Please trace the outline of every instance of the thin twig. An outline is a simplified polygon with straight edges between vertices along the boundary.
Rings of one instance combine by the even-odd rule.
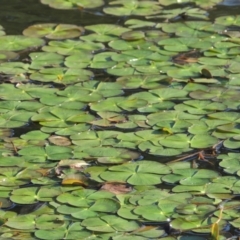
[[[170,163],[172,163],[187,159],[187,158],[195,156],[199,154],[201,152],[196,152],[198,153],[195,153],[182,157],[169,162]]]
[[[16,155],[18,155],[18,151],[13,142],[13,141],[10,140],[10,142],[12,145],[14,151]]]

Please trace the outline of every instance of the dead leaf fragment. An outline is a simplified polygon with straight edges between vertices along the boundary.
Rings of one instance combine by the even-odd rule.
[[[120,183],[114,183],[108,182],[104,184],[101,188],[103,190],[105,190],[115,194],[124,194],[128,193],[132,191],[132,187],[128,187],[126,184]]]
[[[71,145],[71,141],[66,137],[59,136],[55,135],[53,135],[48,138],[49,142],[50,142],[58,146],[67,146]]]

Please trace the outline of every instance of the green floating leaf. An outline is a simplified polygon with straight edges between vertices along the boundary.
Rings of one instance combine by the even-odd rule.
[[[22,94],[28,94],[33,98],[40,98],[44,96],[51,95],[57,90],[50,87],[49,86],[49,85],[42,86],[38,86],[34,84],[18,84],[17,86],[21,91]]]
[[[157,227],[150,226],[146,226],[138,229],[131,233],[127,236],[126,236],[124,232],[123,234],[112,238],[115,240],[121,240],[119,239],[128,240],[132,240],[130,239],[139,240],[143,240],[147,238],[156,238],[163,235],[166,232],[162,229]]]
[[[76,86],[80,86],[78,87],[81,88],[90,92],[90,96],[89,99],[93,98],[95,94],[99,94],[104,97],[111,97],[116,96],[124,94],[123,93],[121,86],[119,83],[111,82],[107,82],[95,81],[93,80],[89,82],[85,82],[77,84]],[[93,102],[89,100],[88,102]],[[83,99],[82,101],[84,101]]]
[[[92,61],[93,55],[87,51],[83,51],[83,52],[77,54],[77,53],[70,56],[66,58],[64,63],[67,67],[74,68],[84,68],[88,67],[91,63]]]
[[[192,114],[204,114],[211,113],[217,111],[217,110],[222,111],[226,109],[226,107],[225,105],[221,103],[208,101],[200,100],[190,100],[188,101],[184,101],[183,104],[179,104],[174,107],[177,110],[186,111]]]
[[[53,53],[35,52],[34,53],[30,53],[29,55],[32,61],[31,65],[29,67],[32,69],[41,69],[44,67],[60,67],[63,62],[63,58],[61,55],[54,53]]]
[[[29,64],[25,64],[20,62],[5,62],[0,64],[0,71],[4,73],[5,74],[18,75],[24,74],[28,72],[29,70]]]
[[[154,22],[147,21],[136,19],[131,19],[127,20],[124,24],[129,26],[129,28],[136,28],[149,27],[153,27],[157,24]]]
[[[0,36],[6,35],[5,34],[4,29],[0,24]]]
[[[190,97],[194,98],[195,99],[203,100],[207,100],[209,99],[214,100],[218,98],[220,96],[221,96],[223,90],[219,88],[215,87],[217,88],[210,88],[205,90],[204,88],[204,90],[200,89],[198,89],[189,93]]]
[[[186,134],[174,134],[176,135],[168,136],[160,140],[160,144],[166,147],[179,148],[187,148],[189,147],[190,139]]]
[[[33,179],[38,178],[42,176],[42,174],[34,170],[28,169],[23,169],[16,167],[6,167],[2,169],[0,176],[0,185],[3,186],[18,186],[22,185],[29,184]]]
[[[0,104],[0,112],[2,113],[6,113],[10,111],[25,111],[34,112],[38,110],[44,106],[40,103],[36,101],[13,101],[9,100],[11,101],[6,100],[8,101],[1,101]],[[21,93],[20,91],[19,93]]]
[[[148,91],[154,94],[159,96],[159,100],[162,101],[166,100],[178,98],[177,99],[185,98],[187,96],[188,92],[180,89],[164,88],[162,89],[152,90]]]
[[[52,160],[56,160],[67,159],[72,157],[72,152],[71,148],[62,146],[46,146],[45,148],[43,147],[28,146],[18,151],[19,154],[28,158],[32,159],[36,158],[44,160],[45,159]]]
[[[0,166],[2,167],[6,167],[19,166],[19,167],[23,165],[24,165],[25,160],[23,159],[25,158],[20,157],[10,156],[6,157],[6,156],[3,157],[2,155],[0,158]]]
[[[12,228],[24,230],[30,230],[35,229],[35,223],[34,218],[35,220],[35,215],[29,214],[25,215],[22,215],[16,216],[12,218],[9,219],[5,224],[10,227]]]
[[[222,153],[219,157],[218,155],[218,159],[222,159],[222,161],[218,164],[223,168],[225,172],[232,174],[238,173],[239,176],[240,174],[240,154],[238,153],[228,153],[227,155],[223,154]]]
[[[168,110],[169,111],[162,111],[151,114],[147,116],[148,122],[148,124],[152,126],[156,124],[159,124],[159,126],[164,126],[165,128],[165,124],[162,124],[162,122],[165,123],[167,122],[174,123],[180,120],[196,120],[200,119],[200,116],[195,115],[186,113],[185,112]]]
[[[192,46],[191,45],[192,43],[193,42],[186,38],[170,38],[169,41],[166,41],[166,39],[163,39],[158,42],[158,45],[163,46],[164,46],[164,49],[168,51],[174,51],[176,52],[187,51],[189,50],[188,45]],[[184,43],[185,41],[185,45]]]
[[[64,193],[58,196],[57,201],[61,203],[66,203],[72,206],[79,207],[83,207],[92,206],[93,201],[97,200],[98,199],[112,199],[114,195],[109,192],[105,191],[98,191],[87,189],[80,189],[78,190]]]
[[[231,194],[232,191],[231,190],[229,187],[227,188],[226,184],[218,183],[208,183],[204,185],[184,185],[180,185],[176,186],[173,188],[173,192],[189,192],[195,194],[200,194],[198,193],[205,194],[206,194],[210,196],[216,196],[215,199],[219,193],[221,199],[221,194]]]
[[[57,229],[53,229],[49,230],[50,229],[44,230],[45,229],[37,230],[35,232],[35,236],[40,239],[46,240],[50,240],[54,239],[58,240],[65,239],[79,239],[77,238],[84,239],[90,237],[91,239],[91,232],[87,231],[82,227],[80,222],[70,223],[69,225],[68,221],[65,222],[67,223]]]
[[[110,24],[97,24],[93,25],[87,26],[84,28],[88,30],[95,32],[94,33],[86,35],[87,36],[82,36],[81,39],[88,41],[89,41],[108,42],[112,40],[119,39],[119,36],[123,33],[129,31],[129,29],[118,25]]]
[[[167,75],[170,77],[178,79],[184,79],[189,78],[200,77],[200,66],[198,64],[194,64],[193,62],[193,64],[181,66],[172,66],[163,68],[163,71],[166,71]]]
[[[117,82],[121,84],[122,85],[124,89],[135,89],[140,88],[149,89],[153,89],[167,85],[170,81],[171,79],[164,76],[163,77],[155,76],[149,76],[139,75],[137,76],[131,76],[121,77],[117,78]]]
[[[169,168],[166,166],[162,164],[154,162],[146,161],[141,161],[143,162],[127,164],[111,167],[107,171],[100,174],[100,177],[108,181],[120,181],[127,182],[133,185],[153,185],[161,183],[161,174],[165,174],[169,172]]]
[[[176,166],[173,165],[173,173],[165,176],[161,179],[169,183],[176,183],[180,181],[180,184],[183,185],[189,186],[192,185],[199,186],[203,186],[213,179],[217,178],[219,176],[218,173],[211,170],[201,169],[200,170],[188,169],[185,165],[185,168],[181,169],[177,169]],[[168,165],[171,167],[171,164]]]
[[[75,25],[67,24],[55,24],[48,23],[44,24],[38,24],[30,26],[26,29],[23,31],[23,35],[30,37],[45,37],[49,39],[59,39],[74,38],[80,36],[81,34],[84,30],[83,28]]]
[[[130,41],[133,40],[142,39],[146,36],[145,35],[143,31],[130,31],[126,32],[121,35],[122,39]]]
[[[239,228],[240,226],[240,218],[235,219],[234,221],[230,221],[230,224],[236,228]]]
[[[113,98],[108,98],[104,100],[94,103],[91,104],[90,107],[92,110],[97,111],[107,111],[118,112],[122,112],[122,109],[117,105],[126,98],[122,97],[111,97]]]
[[[168,222],[178,207],[183,206],[181,205],[186,204],[186,199],[191,197],[191,195],[187,193],[172,194],[165,193],[165,197],[164,195],[160,196],[157,199],[157,195],[155,196],[156,200],[153,202],[157,202],[157,204],[150,205],[146,203],[149,197],[145,196],[143,196],[143,198],[139,200],[140,206],[138,206],[134,209],[134,213],[140,215],[144,218],[148,220],[153,221]],[[150,191],[149,191],[150,194],[152,192]],[[146,210],[149,208],[149,211]],[[146,194],[149,192],[144,193]]]
[[[192,148],[206,148],[211,147],[218,143],[219,140],[216,138],[210,135],[206,134],[199,134],[195,135],[191,140],[191,143],[190,144]]]
[[[99,162],[104,163],[121,163],[125,162],[129,160],[137,159],[140,155],[140,153],[121,148],[116,148],[105,146],[94,147],[94,148],[90,146],[82,146],[84,147],[77,146],[74,151],[74,156],[77,157],[96,158]]]
[[[46,230],[36,230],[35,232],[35,236],[40,239],[48,240],[53,239],[59,240],[64,238],[65,236],[65,234],[66,228],[59,228],[58,230],[52,229],[50,230],[52,231]]]
[[[41,3],[46,4],[53,8],[60,9],[75,9],[92,8],[96,8],[101,6],[105,3],[104,2],[103,0],[41,0]]]
[[[21,135],[22,140],[23,139],[30,140],[44,140],[48,138],[49,136],[49,134],[44,133],[38,130],[34,130],[32,131],[31,131],[25,134]]]
[[[85,57],[90,54],[94,51],[104,49],[104,45],[100,43],[85,41],[66,39],[67,40],[59,41],[50,41],[46,47],[45,45],[42,49],[43,51],[50,52],[54,52],[63,55],[67,55],[80,54]]]
[[[194,3],[201,7],[207,8],[211,7],[220,2],[222,1],[219,0],[213,0],[209,1],[203,0],[204,1],[200,0],[195,0]],[[183,0],[180,2],[177,0],[162,0],[161,3],[161,5],[168,6],[174,4],[185,4],[193,1],[189,0]]]
[[[42,127],[41,130],[42,131],[46,133],[53,133],[64,136],[68,136],[77,132],[84,131],[86,131],[90,129],[90,125],[88,124],[82,123],[84,124],[79,123],[81,124],[67,125],[64,127]]]
[[[0,115],[0,127],[3,128],[15,128],[23,126],[27,124],[32,116],[34,115],[34,112],[28,112],[21,110],[23,111],[9,111]]]
[[[240,141],[238,140],[233,139],[235,138],[228,138],[230,139],[226,139],[223,143],[223,144],[226,148],[233,149],[238,149],[240,146]]]
[[[138,98],[134,96],[131,96],[129,97],[124,100],[120,102],[119,102],[118,106],[122,109],[129,111],[134,111],[135,109],[145,107],[147,105],[147,101],[146,101],[143,99]]]
[[[147,205],[145,206],[139,206],[134,209],[134,213],[140,215],[142,217],[147,220],[161,222],[165,222],[169,220],[168,214],[165,215],[163,210],[157,206],[151,205]]]
[[[225,26],[240,26],[240,16],[238,15],[234,15],[236,16],[225,16],[217,17],[215,20],[216,23],[221,24]]]
[[[59,215],[52,215],[44,214],[36,218],[36,227],[39,229],[52,229],[59,228],[65,224],[64,220],[65,220],[63,216]]]
[[[102,131],[97,133],[94,131],[86,131],[88,132],[83,132],[79,134],[75,134],[71,136],[71,138],[73,141],[73,143],[82,147],[86,147],[87,148],[91,146],[93,147],[94,146],[108,146],[115,142],[114,140],[119,133],[120,132],[114,131]]]
[[[188,37],[199,38],[197,37],[203,38],[208,37],[208,39],[210,38],[213,33],[217,32],[218,28],[220,30],[224,30],[224,27],[221,25],[214,25],[207,21],[187,21],[185,22],[178,22],[168,23],[164,23],[162,27],[163,31],[169,33],[174,33],[178,36],[185,37],[190,36]],[[213,40],[216,41],[216,39]]]
[[[140,40],[135,40],[129,41],[117,39],[116,40],[110,41],[108,44],[110,47],[116,50],[127,50],[138,49],[139,47],[146,50],[151,49],[152,44],[151,43],[147,41],[142,39]],[[120,55],[121,56],[117,58],[119,59],[119,60],[124,58],[119,58],[122,56]],[[117,56],[116,54],[115,56]],[[125,58],[127,58],[126,56]]]
[[[114,1],[109,4],[114,5],[123,5],[119,7],[105,7],[103,10],[105,13],[113,15],[120,16],[127,15],[127,16],[131,15],[135,15],[142,16],[158,14],[161,10],[161,8],[157,2],[153,2],[147,1],[142,2],[135,0],[130,2],[125,0],[121,0],[117,1]]]
[[[201,1],[203,0],[197,0],[195,1],[197,5],[203,8],[211,8],[221,2],[221,0],[213,0],[209,1],[205,0]]]
[[[61,194],[62,192],[61,188],[59,187],[53,187],[49,186],[47,187],[29,187],[17,189],[13,190],[10,197],[11,201],[21,204],[31,204],[36,203],[39,201],[52,201],[53,198]]]
[[[70,96],[65,97],[56,95],[51,95],[43,97],[40,99],[41,103],[42,103],[48,106],[55,106],[61,107],[65,109],[69,109],[74,110],[83,109],[87,106],[85,105],[87,104],[80,102],[80,99],[75,99],[73,95],[72,97],[69,93]],[[80,97],[84,97],[84,94],[83,96]],[[79,93],[81,92],[80,90]]]
[[[209,221],[203,221],[204,218],[201,216],[188,216],[184,217],[180,217],[173,220],[172,223],[174,227],[175,228],[183,230],[190,230],[196,228],[203,227],[205,226],[210,232],[209,226],[208,228],[209,222],[212,223],[214,223],[209,220],[211,219],[206,219]]]
[[[111,232],[111,233],[116,231],[121,232],[129,231],[133,231],[139,228],[139,224],[137,222],[133,221],[129,221],[119,217],[108,215],[103,216],[98,218],[93,218],[85,219],[82,223],[83,226],[90,230],[100,232]]]
[[[240,113],[236,112],[216,112],[218,113],[213,113],[208,115],[208,116],[210,119],[214,119],[225,120],[231,122],[231,123],[234,122],[238,121],[238,120],[240,117]]]
[[[57,67],[59,68],[48,68],[39,70],[39,72],[34,73],[30,75],[31,80],[36,80],[42,82],[53,82],[66,85],[88,80],[94,75],[91,71],[81,69],[69,68],[63,68]]]
[[[34,121],[38,121],[41,125],[51,127],[66,127],[70,125],[74,125],[76,123],[85,123],[90,122],[95,119],[92,115],[76,110],[64,109],[64,112],[61,107],[57,108],[49,109],[46,111],[40,112],[40,113],[33,116],[32,119]]]
[[[218,66],[224,66],[228,64],[229,62],[229,60],[227,59],[223,59],[211,57],[202,57],[198,59],[198,62],[202,64],[208,65],[209,67],[209,65]]]
[[[116,68],[115,66],[111,68],[109,68],[107,69],[107,73],[115,76],[123,76],[136,75],[141,73],[136,72],[134,68],[132,67],[122,66],[122,64],[120,65],[116,65]]]
[[[203,10],[198,8],[187,7],[174,9],[168,10],[169,9],[163,10],[161,14],[156,17],[158,18],[175,19],[177,19],[181,17],[183,15],[190,18],[197,19],[208,19],[207,15],[209,14],[207,12]]]
[[[13,35],[9,35],[7,36],[0,36],[0,50],[3,51],[18,51],[30,48],[33,48],[41,46],[45,44],[44,40],[38,38],[23,36]]]
[[[8,51],[0,51],[0,63],[3,62],[5,62],[9,60],[16,59],[18,58],[18,54],[14,52]],[[1,29],[0,31],[0,36],[1,34]]]
[[[102,52],[104,53],[99,53],[95,55],[92,61],[93,62],[89,62],[91,68],[101,69],[105,69],[113,67],[116,65],[116,62],[111,60],[112,55],[116,53],[113,52]]]
[[[81,219],[85,219],[97,216],[100,212],[105,213],[115,213],[119,208],[119,203],[112,199],[114,195],[108,192],[104,191],[98,191],[98,192],[91,190],[86,190],[82,189],[84,190],[78,190],[71,193],[64,193],[60,195],[57,199],[57,201],[61,203],[66,203],[58,206],[57,209],[58,212],[64,214],[71,214],[74,218]]]
[[[2,208],[7,209],[8,207],[8,209],[12,207],[13,205],[9,198],[4,198],[0,197],[1,207]]]

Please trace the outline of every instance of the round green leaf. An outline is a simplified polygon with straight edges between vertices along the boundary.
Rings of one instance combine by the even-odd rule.
[[[0,36],[0,50],[5,51],[18,51],[30,48],[38,47],[44,45],[45,42],[41,39],[32,37],[22,36],[8,35],[10,36]]]
[[[50,24],[46,23],[48,24],[38,24],[30,26],[26,29],[23,31],[23,35],[31,37],[45,37],[51,39],[59,39],[74,38],[80,36],[83,31],[84,31],[83,28],[79,27],[75,25],[67,24]]]

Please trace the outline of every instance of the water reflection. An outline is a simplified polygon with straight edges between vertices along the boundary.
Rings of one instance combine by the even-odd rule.
[[[230,6],[240,6],[240,0],[224,0],[221,4],[221,5]]]

